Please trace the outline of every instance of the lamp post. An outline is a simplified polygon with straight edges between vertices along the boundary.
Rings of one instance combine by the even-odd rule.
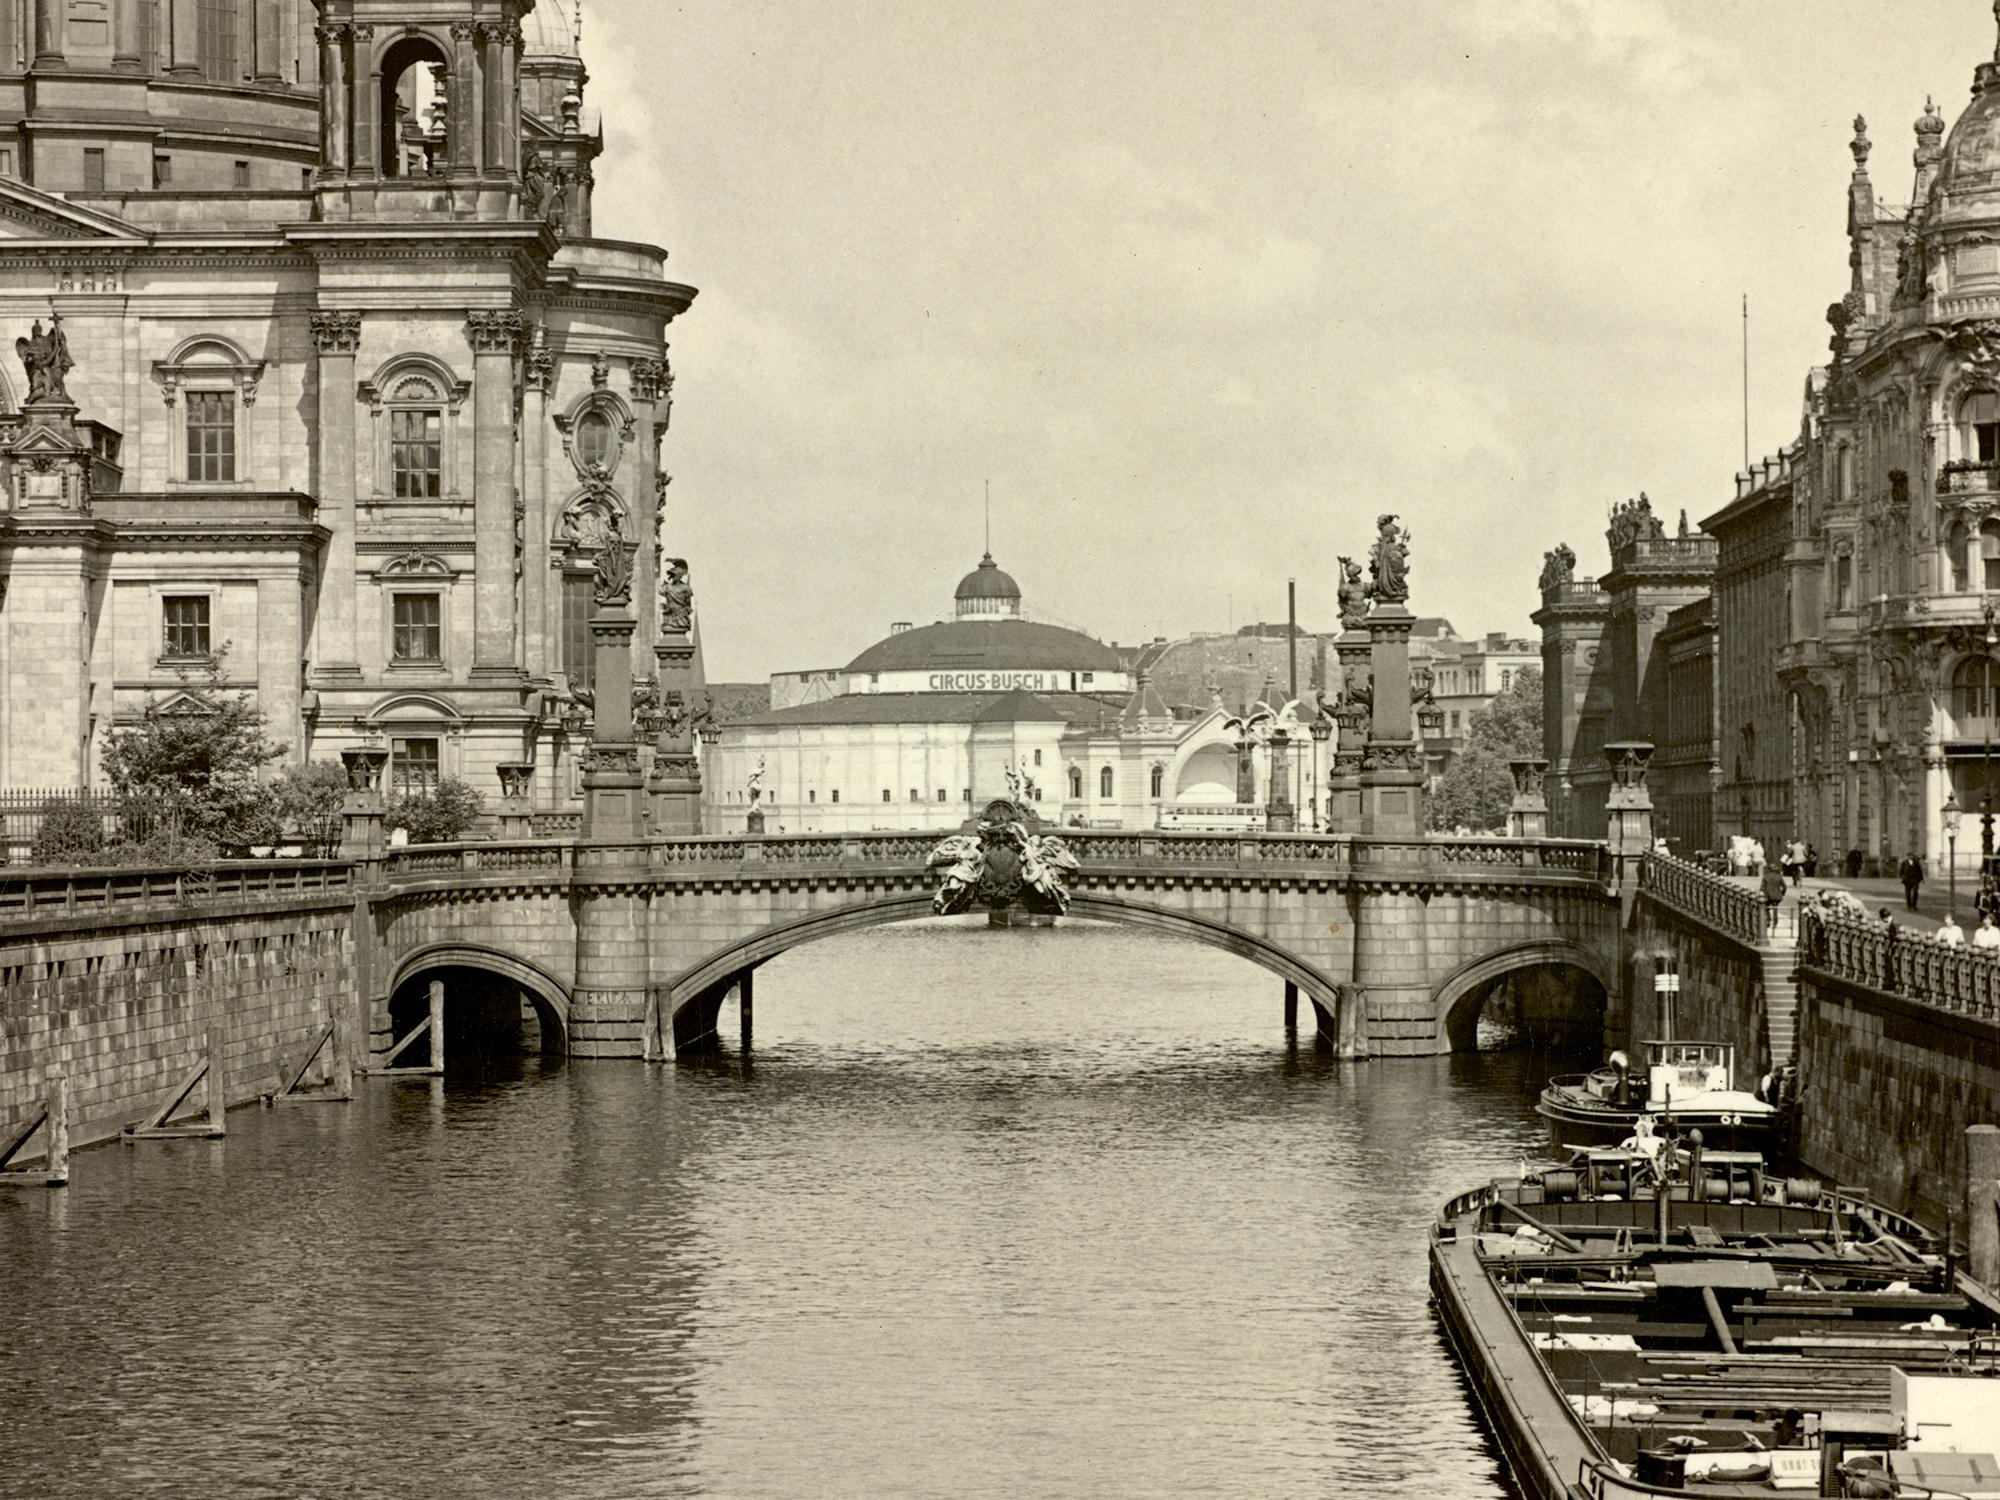
[[[1956,871],[1955,847],[1960,825],[1961,811],[1953,791],[1949,791],[1941,812],[1943,828],[1948,843],[1948,911],[1955,921],[1956,898],[1955,893]]]

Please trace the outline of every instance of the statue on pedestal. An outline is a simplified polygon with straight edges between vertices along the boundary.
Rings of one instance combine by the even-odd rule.
[[[1357,630],[1365,627],[1369,603],[1369,587],[1362,581],[1361,566],[1351,558],[1343,556],[1339,558],[1341,574],[1337,592],[1340,622],[1344,630]]]
[[[1372,551],[1370,596],[1378,604],[1404,604],[1409,595],[1407,578],[1409,533],[1397,526],[1397,516],[1392,513],[1378,516],[1378,538]]]
[[[29,337],[16,339],[16,349],[28,379],[29,390],[24,404],[56,403],[67,404],[71,401],[65,383],[66,373],[75,366],[68,350],[66,335],[62,332],[60,312],[52,312],[49,329],[45,332],[40,321],[35,320]]]

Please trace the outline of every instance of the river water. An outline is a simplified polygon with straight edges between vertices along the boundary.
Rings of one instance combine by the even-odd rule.
[[[0,1494],[27,1496],[815,1497],[1414,1496],[1461,1500],[1506,1494],[1427,1306],[1424,1230],[1443,1198],[1510,1166],[1540,1138],[1531,1106],[1538,1064],[1517,1053],[1344,1065],[1285,1043],[1279,980],[1239,959],[1154,935],[1078,924],[1033,931],[929,921],[814,944],[759,971],[752,1065],[523,1064],[444,1080],[369,1080],[354,1105],[232,1113],[227,1141],[113,1146],[76,1155],[71,1188],[0,1197]]]

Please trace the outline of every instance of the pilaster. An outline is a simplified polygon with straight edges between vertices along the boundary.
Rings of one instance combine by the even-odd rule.
[[[324,311],[311,314],[310,327],[317,354],[320,517],[331,533],[320,580],[316,664],[320,677],[360,678],[356,643],[357,560],[356,555],[355,362],[361,331],[361,314],[351,311]]]
[[[471,312],[466,330],[474,352],[474,505],[475,612],[473,677],[517,678],[514,608],[515,465],[513,415],[513,360],[524,322],[519,313],[509,310]]]

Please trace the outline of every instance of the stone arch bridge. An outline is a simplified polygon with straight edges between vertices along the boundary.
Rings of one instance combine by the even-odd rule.
[[[456,974],[533,1011],[543,1047],[585,1057],[676,1056],[714,1046],[720,1005],[760,964],[809,941],[929,914],[933,877],[925,866],[935,833],[660,838],[638,843],[489,842],[392,850],[362,876],[357,902],[369,909],[354,954],[372,1048],[378,1054],[415,1018],[430,979]],[[1500,981],[1529,970],[1561,981],[1522,987],[1527,1000],[1577,1013],[1544,1018],[1603,1029],[1620,1003],[1620,894],[1603,844],[1542,839],[1425,839],[1064,830],[1080,862],[1070,914],[1168,933],[1235,953],[1266,968],[1312,1004],[1320,1038],[1348,1054],[1426,1054],[1470,1048],[1479,1011]]]

